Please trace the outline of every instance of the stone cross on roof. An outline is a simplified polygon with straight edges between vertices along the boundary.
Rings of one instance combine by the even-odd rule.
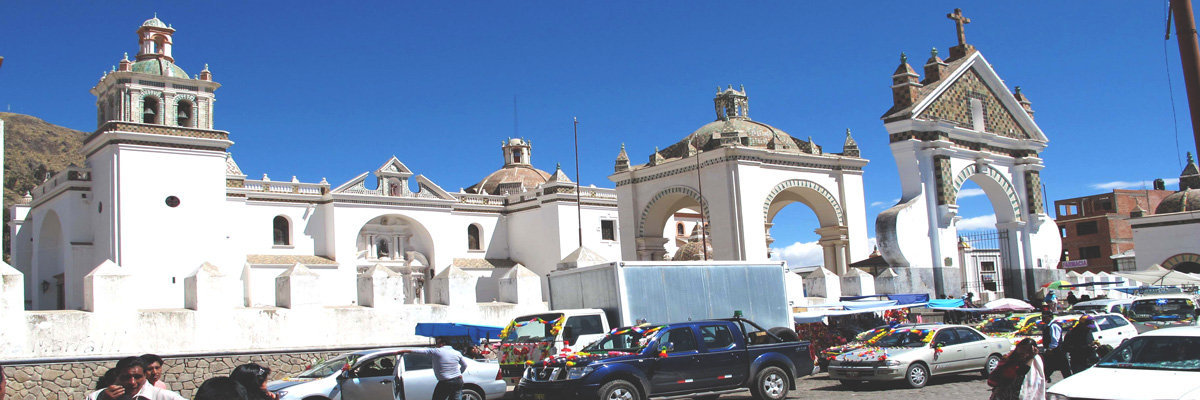
[[[956,29],[958,45],[962,46],[966,44],[965,39],[965,24],[969,24],[971,20],[963,16],[960,8],[956,8],[953,13],[947,14],[947,18],[954,20],[956,24]]]

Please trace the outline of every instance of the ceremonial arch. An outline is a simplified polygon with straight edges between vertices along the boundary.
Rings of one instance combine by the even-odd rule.
[[[810,139],[798,139],[775,127],[749,119],[746,91],[731,88],[719,90],[714,100],[716,120],[704,125],[679,142],[650,154],[646,164],[632,165],[625,149],[621,148],[611,180],[616,183],[622,237],[635,239],[622,241],[622,258],[633,260],[689,259],[673,252],[688,240],[695,240],[696,231],[711,249],[698,257],[716,260],[766,261],[771,258],[772,230],[780,210],[792,204],[800,204],[811,209],[820,223],[812,229],[819,235],[824,254],[824,268],[844,274],[850,262],[868,256],[867,235],[861,171],[868,161],[860,157],[857,145],[847,132],[842,153],[828,153]],[[707,226],[704,230],[694,228],[699,225]]]

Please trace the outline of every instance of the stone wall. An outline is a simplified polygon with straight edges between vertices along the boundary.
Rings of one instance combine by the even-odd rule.
[[[354,349],[327,349],[286,352],[277,352],[250,354],[214,354],[165,357],[163,382],[186,398],[192,398],[197,387],[206,379],[219,376],[227,376],[238,364],[257,363],[271,368],[270,380],[275,380],[301,371],[313,363]],[[7,400],[62,399],[81,399],[94,390],[97,381],[120,357],[112,358],[83,360],[77,361],[3,363],[5,372],[8,376]]]

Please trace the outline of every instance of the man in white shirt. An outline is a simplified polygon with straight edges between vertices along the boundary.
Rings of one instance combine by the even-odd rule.
[[[413,353],[430,355],[432,359],[434,375],[438,381],[431,400],[460,400],[463,383],[462,372],[466,370],[467,364],[461,353],[450,347],[445,339],[440,337],[435,340],[435,347],[409,350],[403,350],[399,353]]]
[[[145,364],[139,357],[128,357],[117,362],[118,377],[115,383],[103,389],[92,393],[87,396],[87,400],[185,400],[181,395],[171,391],[157,388],[146,383]]]

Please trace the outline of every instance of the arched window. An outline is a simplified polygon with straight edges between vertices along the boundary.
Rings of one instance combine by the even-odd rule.
[[[273,241],[274,245],[280,245],[285,246],[290,245],[290,221],[285,217],[281,215],[275,217],[273,221]]]
[[[158,115],[160,112],[158,99],[155,97],[145,97],[143,100],[143,123],[152,124],[158,123]]]
[[[469,250],[481,250],[481,234],[479,226],[474,224],[468,226],[468,244]]]
[[[177,104],[176,125],[184,127],[193,127],[192,123],[194,114],[192,103],[189,101],[185,100],[180,102]]]
[[[377,258],[382,259],[386,259],[390,258],[391,254],[389,247],[389,240],[382,238],[377,241],[376,246],[376,252]]]
[[[679,236],[683,236],[685,235],[685,231],[684,224],[682,223],[678,223],[677,226],[677,235]]]

